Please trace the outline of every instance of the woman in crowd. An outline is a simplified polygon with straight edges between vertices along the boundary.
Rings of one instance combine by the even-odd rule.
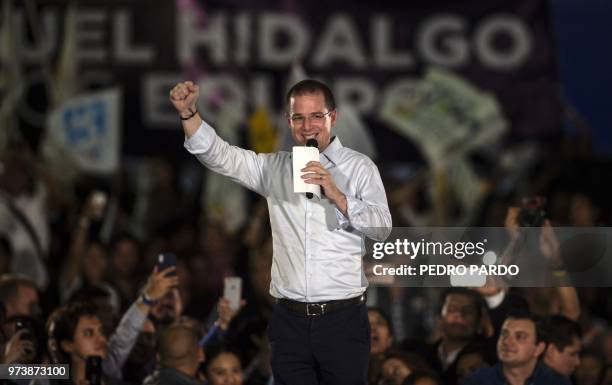
[[[209,385],[243,385],[243,380],[242,367],[237,353],[227,347],[221,346],[210,348],[206,353],[205,370],[206,377]]]

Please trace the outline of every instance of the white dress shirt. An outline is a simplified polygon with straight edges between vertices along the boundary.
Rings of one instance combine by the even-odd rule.
[[[392,223],[385,192],[377,167],[367,156],[342,146],[338,138],[334,138],[320,157],[320,162],[330,173],[336,185],[347,197],[348,219],[325,197],[308,200],[304,193],[293,193],[291,152],[259,154],[229,144],[219,137],[211,126],[203,122],[196,133],[184,141],[185,148],[210,170],[227,176],[241,185],[262,195],[267,199],[273,238],[273,258],[270,293],[277,298],[285,298],[305,302],[319,302],[351,298],[362,295],[368,285],[361,265],[364,252],[364,236],[377,240],[383,240],[390,234]]]

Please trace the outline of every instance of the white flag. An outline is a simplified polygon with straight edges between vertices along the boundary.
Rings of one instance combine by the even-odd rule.
[[[508,126],[498,102],[492,94],[482,91],[460,76],[442,69],[433,67],[427,70],[425,78],[413,84],[396,89],[394,93],[389,93],[383,102],[383,107],[380,114],[381,119],[399,134],[412,140],[419,146],[430,163],[434,164],[442,162],[452,163],[472,149],[489,147],[497,143],[506,131]]]

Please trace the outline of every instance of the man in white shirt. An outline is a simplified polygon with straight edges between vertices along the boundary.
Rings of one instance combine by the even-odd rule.
[[[333,95],[326,85],[314,80],[305,80],[294,85],[287,95],[287,120],[296,145],[305,145],[308,139],[316,139],[320,152],[320,162],[309,162],[302,171],[304,182],[320,185],[325,196],[308,200],[304,193],[293,193],[291,152],[259,154],[230,145],[217,136],[212,127],[201,119],[196,108],[200,88],[191,82],[178,83],[170,92],[170,100],[179,113],[186,137],[185,148],[207,167],[264,196],[267,200],[273,237],[273,260],[270,293],[278,300],[268,327],[272,350],[272,365],[275,384],[365,384],[369,349],[369,326],[364,299],[367,282],[361,265],[365,237],[383,241],[391,232],[391,218],[383,185],[376,165],[366,156],[343,146],[338,138],[330,136],[337,117]]]

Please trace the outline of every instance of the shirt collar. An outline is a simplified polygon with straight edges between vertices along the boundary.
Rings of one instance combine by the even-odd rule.
[[[176,383],[191,384],[199,384],[199,382],[193,377],[187,375],[174,368],[165,366],[159,369],[159,374],[164,374],[174,379],[181,380]]]
[[[332,162],[335,165],[337,165],[340,155],[340,151],[343,147],[338,137],[334,136],[330,141],[330,142],[326,149],[320,154],[321,161],[322,165],[325,159]]]
[[[535,367],[531,375],[526,379],[524,384],[527,385],[531,385],[535,384],[534,380],[537,380],[539,375],[542,370],[542,364],[539,362],[537,362]],[[496,365],[496,372],[498,376],[498,378],[504,381],[504,384],[509,384],[504,375],[503,372],[502,364],[498,362]]]
[[[499,382],[504,384],[505,385],[508,383],[503,373],[502,365],[499,361],[495,366],[495,371],[497,378]]]
[[[527,380],[526,383],[531,384],[529,383],[534,383],[535,380],[539,377],[541,372],[543,371],[541,361],[538,361],[535,366],[534,370],[531,375]]]
[[[444,370],[445,370],[451,365],[455,362],[456,359],[459,354],[463,349],[463,347],[461,347],[447,354],[445,353],[442,342],[438,346],[437,352],[439,360],[442,365]]]

